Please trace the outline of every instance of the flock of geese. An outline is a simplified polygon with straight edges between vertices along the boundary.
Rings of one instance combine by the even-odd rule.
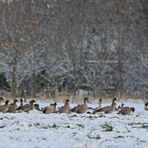
[[[98,107],[94,108],[89,108],[87,104],[88,104],[89,101],[87,97],[84,98],[84,103],[82,104],[80,104],[72,108],[70,106],[70,100],[68,99],[66,99],[64,105],[58,108],[57,107],[57,103],[48,104],[50,105],[43,108],[40,108],[39,104],[35,103],[37,101],[33,100],[29,101],[29,103],[24,104],[24,103],[23,99],[20,99],[20,105],[18,106],[17,104],[18,100],[16,99],[13,100],[13,103],[9,103],[9,99],[8,101],[7,99],[3,105],[0,105],[0,112],[7,113],[7,112],[14,113],[24,112],[28,112],[35,109],[44,113],[44,114],[57,113],[68,113],[73,112],[82,114],[83,113],[95,114],[101,112],[106,113],[104,114],[109,114],[115,111],[117,111],[117,114],[128,115],[129,115],[135,111],[135,108],[133,107],[124,106],[124,104],[121,104],[123,105],[117,107],[116,101],[118,100],[115,98],[112,99],[112,101],[111,105],[102,107],[102,101],[101,97],[99,100],[99,104]],[[146,102],[145,105],[145,110],[148,110],[148,102]],[[4,101],[3,97],[0,97],[0,101]],[[88,112],[88,109],[91,109],[92,111],[93,112]]]

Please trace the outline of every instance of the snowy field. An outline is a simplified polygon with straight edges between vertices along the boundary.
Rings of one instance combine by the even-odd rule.
[[[29,113],[0,113],[0,148],[148,148],[148,111],[143,110],[144,106],[142,102],[128,102],[124,104],[127,105],[133,106],[137,109],[133,115],[129,116],[118,115],[117,112],[110,114],[82,114],[71,113],[69,114],[50,114],[46,115],[41,112],[37,111],[32,111]],[[37,101],[42,106],[47,106],[50,102]],[[98,104],[89,104],[89,107],[96,107]],[[58,107],[62,104],[58,103]],[[73,107],[74,103],[70,106]]]

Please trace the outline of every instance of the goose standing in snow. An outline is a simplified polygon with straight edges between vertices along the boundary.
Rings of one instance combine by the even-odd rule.
[[[15,113],[17,108],[17,104],[15,104],[19,101],[16,99],[14,99],[13,103],[10,104],[8,110],[8,112]]]
[[[69,113],[70,109],[69,101],[70,103],[69,99],[66,99],[64,106],[60,107],[58,110],[59,113]]]
[[[110,106],[106,106],[101,108],[101,109],[95,111],[94,113],[101,112],[110,113],[114,111],[116,106],[115,100],[116,101],[118,99],[114,98],[113,97],[112,104]]]
[[[29,100],[29,104],[26,104],[24,105],[22,110],[26,112],[30,112],[29,111],[34,109],[34,104],[36,101],[35,100],[31,100],[30,102]]]
[[[135,108],[133,107],[125,107],[121,109],[117,114],[128,115],[129,115],[135,111]]]
[[[6,100],[4,105],[1,105],[0,108],[0,112],[6,113],[8,111],[9,107],[9,100]]]
[[[108,114],[114,112],[116,108],[116,103],[114,101],[114,104],[113,102],[109,108],[105,110],[105,114]]]
[[[56,107],[57,103],[53,103],[55,104],[51,104],[43,109],[43,113],[48,114],[52,113],[56,113]]]
[[[84,104],[75,106],[71,111],[73,112],[80,113],[85,113],[87,111],[88,105],[87,107],[88,99],[86,96],[84,99]]]
[[[97,110],[98,110],[102,108],[102,98],[100,98],[99,101],[99,106],[94,109],[93,113],[95,114]]]

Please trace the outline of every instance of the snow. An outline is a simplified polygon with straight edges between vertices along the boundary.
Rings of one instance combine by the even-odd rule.
[[[110,114],[103,114],[103,113],[92,115],[94,114],[78,114],[74,113],[66,114],[44,114],[38,111],[32,111],[29,113],[0,113],[0,147],[17,148],[15,147],[28,148],[38,148],[42,147],[47,148],[95,148],[126,148],[124,147],[133,148],[148,148],[148,111],[145,111],[143,103],[141,102],[126,101],[124,105],[134,106],[136,109],[135,113],[129,116],[118,115],[117,112]],[[47,101],[38,101],[41,106],[46,106],[51,102]],[[93,104],[89,104],[89,107],[95,107],[98,105],[95,103]],[[104,105],[109,104],[109,102],[102,104]],[[63,103],[58,103],[59,107]],[[76,104],[71,104],[72,107]]]

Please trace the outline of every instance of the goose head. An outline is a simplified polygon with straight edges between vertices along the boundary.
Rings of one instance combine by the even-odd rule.
[[[89,103],[89,101],[87,97],[84,98],[84,103]]]
[[[121,106],[122,109],[124,107],[124,103],[122,103]]]
[[[68,99],[66,99],[65,104],[69,104],[70,100]]]
[[[20,102],[23,102],[23,99],[20,99]]]
[[[57,103],[55,101],[54,106],[55,108],[57,104]]]
[[[130,108],[134,113],[135,109],[134,107],[133,107]]]
[[[9,104],[9,100],[6,100],[5,105],[8,105]]]
[[[112,104],[116,103],[114,102],[118,100],[115,98],[113,98],[112,103]]]
[[[28,102],[30,103],[28,104],[33,104],[37,101],[34,100],[32,100]]]
[[[18,102],[18,100],[16,99],[14,99],[14,103]]]

